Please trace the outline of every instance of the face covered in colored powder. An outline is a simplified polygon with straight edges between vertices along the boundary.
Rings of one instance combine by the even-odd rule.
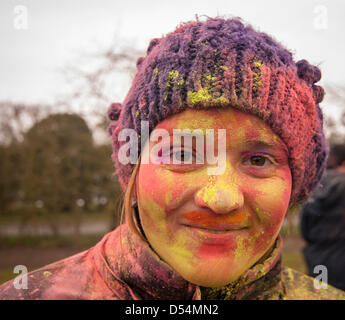
[[[148,164],[140,164],[135,186],[141,223],[146,236],[152,247],[159,256],[184,278],[194,284],[210,287],[219,287],[234,281],[259,260],[270,250],[278,234],[287,211],[290,198],[292,181],[286,146],[278,136],[260,119],[232,108],[199,110],[187,109],[160,122],[155,129],[166,129],[170,134],[170,138],[146,143],[145,148],[152,150],[158,143],[165,151],[156,153],[160,156],[159,161],[150,160]],[[204,144],[202,152],[217,155],[219,145],[223,143],[226,157],[223,172],[219,174],[210,174],[210,168],[214,168],[218,165],[205,160],[201,165],[196,159],[200,159],[200,148],[182,143],[180,148],[173,149],[174,144],[173,129],[202,129],[206,140],[206,129],[214,129],[214,146]],[[192,163],[174,163],[174,157],[181,158],[192,157]],[[225,129],[225,138],[218,133],[218,129]]]

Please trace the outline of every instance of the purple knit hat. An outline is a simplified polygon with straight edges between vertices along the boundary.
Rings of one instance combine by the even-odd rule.
[[[227,19],[209,17],[206,21],[194,21],[181,24],[175,31],[159,39],[151,40],[145,57],[140,57],[137,62],[137,72],[130,89],[123,103],[113,103],[108,110],[108,116],[112,122],[109,127],[109,132],[112,137],[113,152],[112,157],[121,186],[125,190],[134,168],[134,164],[123,165],[118,158],[119,147],[126,142],[118,141],[118,133],[125,128],[133,128],[140,137],[141,127],[141,120],[149,121],[150,133],[157,124],[171,115],[181,112],[187,108],[203,109],[213,107],[234,107],[241,111],[252,114],[263,120],[286,144],[289,154],[289,165],[291,169],[293,183],[290,205],[305,200],[312,190],[319,182],[325,169],[329,149],[323,131],[323,116],[319,104],[325,95],[323,88],[314,84],[321,79],[321,71],[316,67],[311,65],[305,60],[294,62],[291,53],[267,34],[255,31],[250,25],[244,25],[239,18]],[[140,155],[140,138],[138,149]]]

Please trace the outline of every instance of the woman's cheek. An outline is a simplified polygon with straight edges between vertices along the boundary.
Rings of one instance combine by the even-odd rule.
[[[179,204],[175,202],[183,201],[183,195],[189,183],[177,178],[173,172],[156,167],[148,168],[140,172],[139,178],[141,182],[139,185],[139,208],[141,215],[141,220],[143,228],[149,241],[153,247],[166,262],[173,266],[181,266],[181,271],[193,274],[194,272],[195,258],[194,254],[200,244],[191,239],[186,228],[175,228],[176,224],[172,223],[173,215],[173,209],[170,216],[168,210]],[[170,183],[172,178],[175,183]]]
[[[142,190],[140,192],[140,199],[138,203],[139,210],[141,223],[145,232],[147,236],[154,233],[161,234],[166,234],[168,230],[165,217],[165,212],[163,208],[148,194]]]
[[[162,235],[167,239],[170,239],[174,237],[174,224],[169,222],[170,219],[174,219],[175,218],[168,214],[172,207],[178,206],[178,202],[183,201],[183,193],[186,189],[187,184],[183,180],[182,178],[172,172],[154,164],[150,164],[142,166],[139,172],[138,190],[139,202],[139,210],[141,213],[144,230],[149,230]]]
[[[168,186],[173,184],[173,180],[166,170],[162,170],[160,166],[156,165],[150,163],[150,164],[141,165],[139,173],[139,183],[138,181],[139,190],[145,193],[149,197],[156,200],[161,206],[164,202],[160,201],[165,198],[164,195],[170,188]]]
[[[282,180],[282,176],[275,177],[271,179],[263,179],[257,182],[249,198],[255,213],[255,221],[257,225],[257,228],[253,228],[248,239],[250,245],[252,244],[254,248],[253,254],[260,254],[260,252],[272,244],[279,232],[288,208],[291,192],[291,177],[288,173]]]
[[[289,177],[279,176],[281,177],[276,177],[270,181],[268,181],[261,186],[261,193],[258,197],[262,207],[265,211],[270,213],[270,217],[271,219],[270,224],[274,226],[279,225],[282,220],[283,220],[288,208],[289,203],[291,194],[291,178]]]

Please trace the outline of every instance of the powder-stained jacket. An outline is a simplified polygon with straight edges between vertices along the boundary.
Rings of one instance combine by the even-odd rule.
[[[200,287],[185,280],[158,257],[149,246],[129,231],[126,225],[122,225],[113,231],[105,235],[103,239],[90,249],[70,257],[43,267],[28,274],[28,289],[16,289],[12,280],[0,286],[0,299],[115,299],[119,300],[162,299],[166,300],[235,299],[345,299],[345,293],[330,286],[326,289],[314,289],[314,279],[288,268],[281,267],[281,254],[282,240],[278,237],[271,255],[262,263],[251,268],[234,283],[217,289]]]

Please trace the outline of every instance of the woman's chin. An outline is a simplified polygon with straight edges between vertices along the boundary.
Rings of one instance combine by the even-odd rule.
[[[222,287],[235,281],[240,277],[240,274],[233,274],[229,275],[226,277],[218,277],[209,273],[204,273],[206,274],[198,274],[188,275],[182,276],[188,281],[193,284],[200,286],[207,287],[211,287],[215,288]]]
[[[199,286],[208,287],[222,287],[237,280],[246,270],[244,267],[239,269],[237,266],[236,270],[228,265],[218,268],[213,268],[208,265],[204,271],[199,269],[198,271],[182,270],[180,269],[178,272],[182,277],[191,283]]]

